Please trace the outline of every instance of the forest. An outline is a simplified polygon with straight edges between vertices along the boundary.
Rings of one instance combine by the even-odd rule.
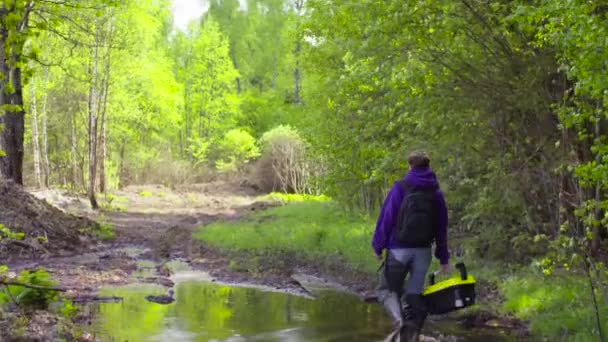
[[[48,262],[39,262],[45,286],[71,286],[57,271],[53,251],[66,248],[81,235],[102,243],[146,246],[159,253],[153,259],[163,265],[188,240],[188,261],[213,257],[225,260],[224,270],[265,284],[296,266],[271,260],[293,259],[329,278],[373,288],[377,264],[370,246],[375,222],[390,187],[407,173],[409,152],[427,151],[449,208],[448,245],[453,261],[464,260],[479,280],[482,307],[469,315],[486,318],[532,339],[608,342],[608,108],[608,1],[513,0],[357,0],[199,0],[205,11],[183,27],[177,27],[172,0],[1,0],[0,5],[0,281],[0,324],[16,324],[1,313],[11,311],[11,293],[23,290],[9,275],[20,271],[20,283],[35,284],[24,262],[43,249]],[[37,214],[16,214],[21,203],[32,203],[33,212],[57,216],[60,212],[37,203],[26,192],[51,201],[47,195],[62,193],[86,209],[60,211],[91,221],[92,230],[82,228],[83,221],[56,224],[47,229],[32,220]],[[252,203],[234,202],[243,190]],[[79,254],[96,243],[80,241]],[[76,313],[69,318],[70,325],[79,326]],[[227,210],[234,209],[239,220],[233,220]],[[166,220],[154,230],[151,222]],[[177,211],[179,200],[189,207]],[[34,293],[50,302],[44,291]]]

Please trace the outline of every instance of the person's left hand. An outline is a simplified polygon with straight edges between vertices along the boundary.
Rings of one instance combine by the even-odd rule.
[[[383,258],[382,254],[375,254],[376,258],[380,261],[384,260],[383,259]]]

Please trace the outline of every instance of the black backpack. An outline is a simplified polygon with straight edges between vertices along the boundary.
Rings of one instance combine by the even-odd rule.
[[[435,194],[436,188],[430,188],[422,189],[411,186],[403,180],[398,182],[406,193],[400,207],[396,228],[396,239],[401,243],[406,244],[410,247],[430,247],[435,238],[438,215]]]

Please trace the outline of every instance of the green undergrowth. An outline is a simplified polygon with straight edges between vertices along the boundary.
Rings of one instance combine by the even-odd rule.
[[[337,256],[342,258],[351,264],[356,270],[373,272],[377,266],[377,262],[373,257],[373,253],[370,246],[370,237],[373,232],[373,221],[364,215],[347,213],[333,202],[325,200],[298,202],[249,215],[246,220],[234,222],[217,222],[202,228],[196,233],[196,238],[217,247],[230,251],[248,251],[266,255],[268,251],[278,251],[291,253],[309,258]]]
[[[559,273],[548,276],[536,273],[532,274],[528,273],[525,277],[519,276],[511,276],[499,284],[499,288],[506,300],[503,306],[504,310],[523,320],[528,321],[531,332],[537,336],[542,336],[554,341],[560,340],[575,341],[601,341],[597,323],[596,310],[591,294],[589,282],[585,276]],[[606,290],[606,284],[602,285],[595,281],[600,321],[605,338],[608,333],[608,300]]]
[[[0,306],[11,303],[25,307],[42,308],[46,308],[50,303],[58,298],[58,292],[41,289],[35,289],[22,286],[8,285],[3,288],[0,292]],[[45,270],[41,268],[33,271],[26,270],[19,273],[13,281],[18,283],[44,287],[55,286],[56,282],[52,280],[50,274]],[[8,267],[4,266],[0,266],[0,279],[8,278],[9,272]],[[9,278],[8,280],[13,280]]]
[[[257,201],[265,201],[275,203],[286,204],[302,202],[326,202],[330,201],[330,197],[323,195],[294,194],[290,194],[273,192],[269,194],[257,197]]]
[[[111,241],[115,239],[115,232],[114,228],[112,224],[108,222],[106,222],[104,217],[100,216],[98,219],[99,223],[97,227],[85,227],[78,230],[82,234],[87,234],[103,241]]]
[[[241,261],[234,261],[231,267],[235,269],[256,269],[255,258],[267,258],[271,255],[295,255],[311,260],[326,260],[336,256],[340,257],[356,270],[371,274],[377,270],[378,264],[370,245],[374,227],[374,218],[365,215],[349,213],[330,200],[316,201],[307,200],[299,201],[292,200],[290,204],[255,213],[239,221],[216,222],[200,228],[195,234],[196,239],[229,252],[246,252],[253,263],[241,265]],[[484,295],[478,299],[479,305],[475,309],[503,316],[513,316],[528,323],[533,335],[551,340],[576,341],[587,341],[600,340],[587,280],[584,276],[556,272],[550,276],[544,275],[540,269],[490,261],[453,257],[451,263],[465,261],[470,272],[477,280],[479,290],[483,289]],[[606,288],[605,284],[598,292],[600,311],[604,334],[608,334],[608,325],[605,319],[608,315],[608,299],[605,294]],[[433,259],[432,269],[437,268],[437,261]]]

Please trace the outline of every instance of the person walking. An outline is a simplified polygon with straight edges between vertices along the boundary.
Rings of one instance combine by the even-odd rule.
[[[383,261],[383,252],[386,251],[378,288],[378,300],[382,302],[395,323],[395,327],[401,329],[406,328],[417,337],[427,316],[424,300],[422,296],[425,279],[432,257],[431,244],[435,244],[435,257],[439,259],[442,273],[449,273],[449,256],[447,240],[447,228],[448,216],[446,203],[435,174],[430,166],[430,159],[425,152],[413,152],[408,156],[409,171],[404,178],[394,183],[386,198],[378,218],[372,242],[372,246],[377,258]],[[405,303],[401,304],[403,295],[405,295]]]

